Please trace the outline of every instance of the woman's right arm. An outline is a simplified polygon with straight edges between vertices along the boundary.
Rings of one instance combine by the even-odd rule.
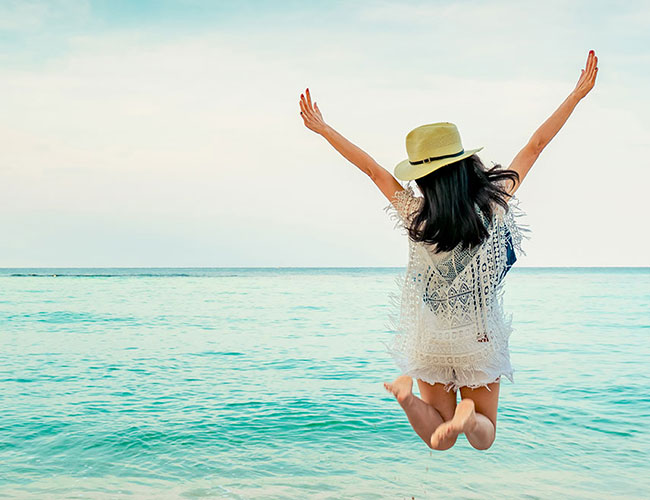
[[[586,65],[575,88],[557,109],[537,130],[523,149],[517,155],[508,168],[516,171],[519,175],[519,182],[515,182],[508,192],[512,196],[519,186],[543,150],[566,122],[578,103],[594,87],[597,70],[597,57],[592,49],[588,56]]]

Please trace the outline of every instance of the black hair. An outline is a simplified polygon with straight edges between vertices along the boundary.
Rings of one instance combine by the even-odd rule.
[[[519,180],[519,175],[516,171],[502,168],[501,164],[496,164],[488,171],[478,156],[475,154],[440,168],[425,176],[415,180],[424,197],[424,201],[420,210],[413,218],[408,229],[409,236],[412,240],[435,245],[435,253],[451,251],[460,244],[462,249],[478,246],[489,236],[489,232],[475,207],[491,222],[496,202],[508,211],[507,198],[510,194],[504,189],[506,180],[511,180],[513,187]]]

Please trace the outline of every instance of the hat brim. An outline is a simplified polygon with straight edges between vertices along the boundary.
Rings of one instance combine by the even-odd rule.
[[[397,164],[394,169],[394,173],[397,178],[405,181],[412,180],[423,177],[442,167],[461,160],[470,156],[483,149],[483,147],[465,151],[464,154],[457,157],[441,159],[426,163],[415,165],[411,165],[408,159],[405,160]]]

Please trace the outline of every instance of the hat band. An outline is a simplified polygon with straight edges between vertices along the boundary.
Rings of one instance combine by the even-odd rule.
[[[434,157],[426,158],[423,160],[413,162],[409,161],[410,165],[416,165],[426,163],[433,161],[447,158],[456,157],[461,155],[464,154],[464,149],[458,153],[440,156]]]

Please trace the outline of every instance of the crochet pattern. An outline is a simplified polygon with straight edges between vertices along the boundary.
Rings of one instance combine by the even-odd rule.
[[[391,342],[382,342],[403,373],[432,384],[443,383],[447,391],[456,390],[463,386],[472,388],[485,387],[503,374],[514,383],[508,343],[512,328],[512,315],[506,316],[503,309],[504,277],[518,256],[525,253],[521,247],[522,240],[529,237],[530,229],[517,221],[526,214],[519,207],[519,200],[513,196],[508,202],[508,211],[496,204],[492,221],[488,221],[477,207],[477,212],[483,219],[491,235],[479,246],[462,250],[459,244],[453,251],[435,254],[431,245],[409,239],[409,258],[405,274],[401,273],[394,279],[399,291],[389,294],[391,310],[387,327],[394,334]],[[394,197],[395,201],[384,208],[404,235],[408,236],[407,225],[419,210],[424,199],[416,196],[410,183],[403,191],[398,191]]]

